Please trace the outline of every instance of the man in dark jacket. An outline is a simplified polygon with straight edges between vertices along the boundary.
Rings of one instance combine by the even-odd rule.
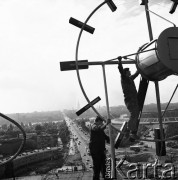
[[[111,121],[112,120],[108,120],[107,123],[103,123],[103,119],[101,117],[97,116],[95,120],[94,124],[91,125],[90,138],[89,146],[90,152],[93,162],[93,180],[99,180],[100,174],[101,171],[103,178],[105,178],[105,169],[106,169],[105,165],[105,161],[106,157],[105,152],[106,148],[105,147],[105,142],[108,142],[109,144],[109,137],[105,134],[104,130],[106,127]]]
[[[139,115],[140,113],[139,108],[137,95],[137,91],[135,86],[134,79],[139,75],[138,70],[135,74],[131,75],[129,68],[123,68],[121,61],[121,57],[119,57],[119,63],[118,68],[120,72],[121,76],[121,81],[122,89],[124,94],[124,98],[125,104],[130,113],[130,117],[128,122],[127,133],[130,133],[130,140],[133,141],[136,139],[140,139],[139,138],[137,135],[138,128],[139,122]]]

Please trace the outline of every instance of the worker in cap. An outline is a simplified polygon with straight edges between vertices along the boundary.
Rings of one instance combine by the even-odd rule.
[[[90,133],[90,137],[89,148],[90,152],[93,162],[93,180],[99,180],[100,178],[100,172],[105,180],[106,165],[106,161],[105,163],[106,157],[106,152],[105,143],[108,142],[109,144],[110,140],[109,137],[105,134],[104,129],[105,131],[106,127],[111,121],[109,118],[106,123],[104,123],[104,119],[101,117],[97,116],[94,123],[91,126]]]
[[[118,59],[119,61],[118,68],[121,75],[121,84],[124,96],[124,101],[127,108],[130,113],[130,117],[127,124],[126,136],[128,136],[130,137],[130,141],[132,141],[132,142],[139,138],[137,135],[138,128],[139,122],[139,116],[140,112],[138,102],[137,94],[137,90],[135,85],[134,80],[139,74],[137,70],[136,73],[132,75],[129,69],[130,68],[123,68],[121,61],[122,58],[120,56]]]

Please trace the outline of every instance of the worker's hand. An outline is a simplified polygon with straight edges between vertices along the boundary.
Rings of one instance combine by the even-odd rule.
[[[120,56],[118,57],[119,65],[121,63],[122,57]]]
[[[118,58],[119,63],[118,64],[118,69],[121,64],[122,57],[120,55]]]

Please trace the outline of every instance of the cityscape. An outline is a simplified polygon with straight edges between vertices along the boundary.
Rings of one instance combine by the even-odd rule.
[[[4,162],[13,157],[16,152],[17,152],[23,141],[23,135],[18,128],[11,123],[6,124],[1,121],[0,152],[1,171],[0,178],[25,177],[31,177],[33,178],[40,175],[42,179],[45,177],[53,177],[57,178],[62,175],[68,175],[68,178],[72,173],[74,177],[78,174],[86,171],[86,178],[92,177],[92,161],[88,145],[90,136],[90,132],[89,128],[95,117],[91,110],[86,111],[81,117],[78,117],[75,110],[66,110],[63,112],[59,111],[49,112],[37,112],[25,114],[18,114],[19,121],[23,117],[26,123],[20,123],[26,134],[26,141],[23,148],[16,158],[8,163],[3,165]],[[117,162],[125,155],[127,158],[127,163],[136,162],[154,162],[156,155],[156,146],[155,142],[144,141],[140,141],[136,143],[131,143],[125,140],[121,143],[119,148],[115,150]],[[154,139],[154,129],[159,127],[158,120],[156,112],[152,111],[143,112],[143,116],[139,128],[139,132],[140,136],[148,140]],[[178,124],[174,121],[178,121],[178,112],[177,108],[172,110],[168,110],[165,116],[165,123],[167,118],[174,123],[164,125],[165,133],[167,137],[178,135],[177,130]],[[127,110],[120,107],[112,107],[113,111],[112,125],[119,129],[124,121],[127,121],[129,116]],[[166,162],[177,163],[178,147],[177,140],[175,139],[169,142],[166,142]],[[119,133],[113,129],[113,141]],[[108,159],[110,156],[110,147],[107,143],[107,151]],[[17,114],[11,114],[11,117],[17,117]],[[106,133],[109,134],[108,129],[106,129]],[[107,107],[100,108],[100,110],[105,108]],[[118,112],[120,108],[122,111]],[[152,106],[154,110],[154,105],[152,105]],[[147,122],[149,124],[143,124]],[[174,106],[175,104],[170,105]]]

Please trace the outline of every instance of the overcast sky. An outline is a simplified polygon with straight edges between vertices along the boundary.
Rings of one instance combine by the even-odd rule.
[[[81,108],[87,104],[78,83],[76,72],[72,71],[61,72],[59,62],[75,60],[75,52],[77,40],[80,29],[68,23],[70,16],[84,22],[88,16],[99,4],[103,2],[102,0],[6,0],[0,0],[0,66],[0,112],[5,113],[15,113],[39,111],[47,111],[69,109],[76,109],[79,102]],[[141,45],[149,42],[149,38],[144,7],[139,5],[138,0],[114,0],[118,10],[113,13],[106,4],[99,9],[87,23],[95,28],[94,35],[83,31],[79,51],[79,59],[87,59],[90,61],[101,61],[136,52]],[[90,100],[100,96],[101,100],[97,105],[105,105],[105,100],[103,79],[101,67],[95,66],[88,69],[80,71],[81,79],[85,90]],[[120,75],[116,65],[110,65],[106,67],[106,72],[110,107],[124,104],[122,91],[120,81]],[[172,1],[168,0],[149,0],[149,9],[178,25],[178,10],[173,14],[168,13],[171,7]],[[161,102],[168,102],[178,81],[176,76],[171,76],[160,82],[160,88]],[[162,31],[173,25],[150,13],[154,39],[157,38]],[[145,102],[147,104],[156,102],[154,82],[150,82]],[[135,65],[123,65],[130,67],[132,73],[136,70]],[[177,92],[171,102],[177,102],[178,96]],[[138,88],[140,76],[136,81],[136,85]]]

